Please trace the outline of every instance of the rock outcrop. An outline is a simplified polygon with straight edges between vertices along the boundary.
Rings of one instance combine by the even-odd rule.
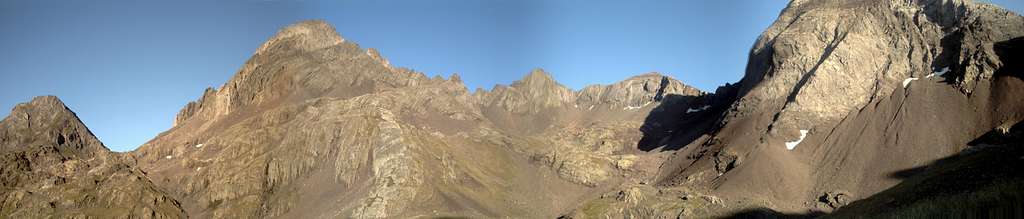
[[[31,102],[19,104],[13,109],[8,117],[0,121],[0,183],[0,215],[16,218],[40,218],[51,217],[74,218],[181,218],[187,216],[176,200],[168,196],[148,180],[148,176],[135,165],[135,160],[130,155],[113,153],[103,146],[70,110],[58,98],[51,96],[35,97]]]
[[[627,110],[634,109],[638,109],[674,96],[703,96],[704,92],[692,87],[682,84],[681,82],[654,72],[652,72],[632,77],[608,86],[596,85],[587,86],[579,92],[576,104],[582,107],[601,106]]]
[[[570,103],[574,98],[573,92],[568,88],[556,82],[548,73],[541,69],[535,69],[522,79],[514,82],[511,86],[496,85],[491,92],[485,92],[480,95],[480,103],[486,107],[495,107],[503,109],[514,114],[525,114],[527,113],[538,114],[542,111],[561,108]]]

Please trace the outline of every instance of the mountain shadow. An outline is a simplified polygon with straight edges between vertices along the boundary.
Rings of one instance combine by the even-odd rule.
[[[1018,37],[1005,41],[995,43],[993,47],[1000,60],[1004,66],[997,70],[993,75],[1000,76],[1012,76],[1020,79],[1024,79],[1024,53],[1024,37]]]
[[[892,173],[891,177],[905,179],[900,184],[875,195],[841,208],[826,217],[833,218],[883,217],[892,218],[910,217],[915,218],[1020,218],[1024,217],[1024,171],[1020,171],[1019,167],[1024,166],[1024,122],[1019,122],[1011,127],[1001,127],[980,136],[969,143],[970,147],[958,154],[937,160],[931,164],[899,171]]]
[[[642,137],[637,144],[638,149],[644,151],[651,151],[659,148],[663,151],[678,150],[705,135],[710,134],[713,126],[717,121],[717,117],[725,107],[714,103],[714,95],[688,96],[673,94],[666,94],[662,100],[646,117],[640,129]]]
[[[754,208],[752,209],[743,210],[720,218],[727,219],[798,219],[813,218],[820,217],[826,213],[815,211],[802,214],[791,214],[783,213],[772,210],[768,208]]]

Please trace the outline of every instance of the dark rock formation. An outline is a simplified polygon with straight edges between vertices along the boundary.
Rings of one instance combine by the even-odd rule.
[[[41,218],[50,217],[73,218],[180,218],[187,216],[176,200],[168,196],[150,182],[145,173],[136,167],[134,158],[129,155],[113,153],[103,146],[70,110],[58,98],[51,96],[35,97],[31,102],[17,105],[8,117],[0,121],[0,201],[0,215],[15,218]]]

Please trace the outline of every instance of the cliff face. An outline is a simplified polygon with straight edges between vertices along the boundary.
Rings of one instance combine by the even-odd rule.
[[[8,117],[0,121],[0,178],[0,214],[10,217],[36,218],[49,217],[83,218],[88,217],[113,218],[178,218],[186,216],[177,201],[169,197],[150,182],[146,174],[135,166],[135,161],[131,156],[113,153],[103,146],[67,107],[58,98],[51,96],[36,97],[30,102],[17,105]]]
[[[662,169],[659,184],[665,186],[705,187],[727,199],[761,202],[769,208],[795,212],[808,210],[830,211],[832,207],[817,201],[824,194],[842,194],[848,197],[864,198],[900,182],[891,173],[921,165],[963,150],[969,141],[992,128],[1024,120],[1024,104],[1013,96],[1021,96],[1021,76],[1013,70],[1012,44],[1024,35],[1024,18],[995,6],[967,1],[792,1],[770,28],[764,32],[752,49],[746,75],[738,85],[726,87],[718,95],[732,95],[733,100],[718,120],[718,127],[707,137],[690,142]]]

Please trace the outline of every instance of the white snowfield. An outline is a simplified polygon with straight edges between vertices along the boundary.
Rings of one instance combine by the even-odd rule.
[[[194,146],[197,148],[199,148],[205,145],[203,144],[198,144]]]
[[[708,109],[709,107],[710,109],[710,105],[705,105],[698,108],[688,108],[686,112],[687,114],[697,112],[703,111]]]
[[[174,157],[169,155],[164,157],[167,159],[170,159]]]
[[[917,80],[920,78],[913,77],[912,78],[908,78],[903,81],[902,83],[904,88],[906,88],[909,84],[912,81]]]
[[[651,103],[649,102],[641,106],[629,106],[622,108],[625,110],[634,110],[639,109],[645,107]]]
[[[794,150],[796,146],[802,142],[806,136],[809,131],[810,130],[800,130],[800,137],[796,141],[792,141],[786,142],[785,143],[787,150]]]

